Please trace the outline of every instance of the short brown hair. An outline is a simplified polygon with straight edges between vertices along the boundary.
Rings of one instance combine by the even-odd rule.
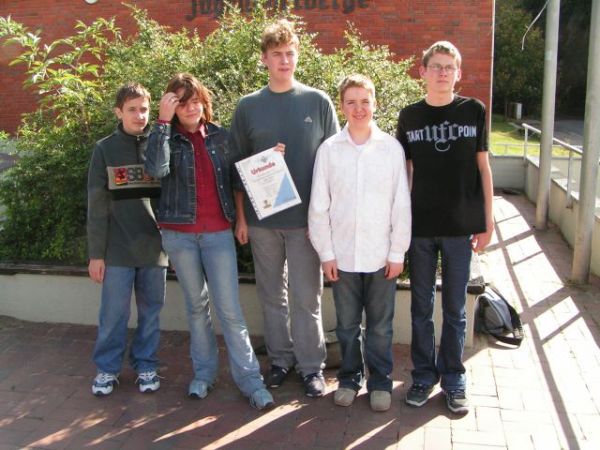
[[[299,43],[299,38],[295,32],[293,23],[285,19],[282,19],[266,27],[261,36],[260,48],[262,53],[266,53],[271,48],[289,44],[294,44],[298,49]]]
[[[451,42],[447,41],[439,41],[436,42],[423,52],[422,61],[422,66],[427,67],[429,61],[432,56],[437,53],[445,54],[450,56],[454,58],[456,62],[458,68],[460,68],[462,60],[461,55],[459,51]]]
[[[198,95],[203,106],[203,121],[208,122],[212,121],[213,115],[212,100],[210,91],[195,77],[188,73],[178,73],[169,81],[165,93],[170,92],[175,93],[181,89],[184,90],[183,96],[179,100],[182,105],[196,94]]]
[[[339,83],[338,88],[340,102],[343,102],[343,98],[345,93],[347,89],[354,87],[360,87],[365,89],[370,92],[373,98],[375,98],[375,88],[373,83],[371,79],[363,75],[359,74],[353,74],[346,77]]]
[[[150,94],[146,88],[140,84],[135,82],[128,82],[121,86],[118,90],[115,97],[115,102],[114,107],[122,109],[126,101],[140,97],[144,97],[150,100],[151,98]]]

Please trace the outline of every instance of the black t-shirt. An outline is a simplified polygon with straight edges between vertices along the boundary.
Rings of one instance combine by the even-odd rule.
[[[475,153],[488,150],[487,136],[485,125],[485,106],[477,99],[455,96],[454,100],[448,105],[437,107],[429,105],[424,100],[408,106],[401,111],[399,116],[396,136],[404,148],[407,160],[413,160],[413,176],[411,193],[412,207],[412,235],[418,237],[451,236],[465,236],[486,231],[483,189]]]

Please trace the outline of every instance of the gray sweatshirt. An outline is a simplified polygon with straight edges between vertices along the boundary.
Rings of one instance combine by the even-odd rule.
[[[285,144],[285,160],[301,199],[302,203],[259,221],[246,195],[244,206],[246,218],[249,225],[270,228],[298,228],[307,227],[307,219],[314,163],[317,150],[321,143],[340,130],[335,110],[330,98],[322,91],[295,82],[291,90],[281,93],[276,93],[265,87],[242,98],[238,104],[232,122],[231,131],[235,149],[242,159],[272,147],[279,143]],[[239,183],[236,189],[243,188]]]

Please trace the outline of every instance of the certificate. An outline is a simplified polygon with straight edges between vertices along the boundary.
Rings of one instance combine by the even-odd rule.
[[[259,220],[301,203],[301,200],[281,152],[277,151],[273,147],[237,162],[236,166],[246,190],[247,194]]]

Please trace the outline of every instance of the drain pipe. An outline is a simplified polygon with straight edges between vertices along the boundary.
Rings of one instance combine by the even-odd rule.
[[[600,6],[598,1],[593,1],[591,9],[591,19],[586,98],[584,125],[584,138],[581,170],[580,193],[575,236],[572,272],[572,282],[583,284],[589,282],[592,242],[592,235],[595,222],[596,200],[596,192],[600,151],[600,130],[598,126],[600,119],[600,45],[598,37],[600,30]]]
[[[554,128],[555,101],[557,64],[560,0],[549,0],[546,18],[544,72],[541,133],[538,188],[536,206],[536,228],[542,230],[546,229],[547,225],[549,197],[551,180],[552,148]]]

